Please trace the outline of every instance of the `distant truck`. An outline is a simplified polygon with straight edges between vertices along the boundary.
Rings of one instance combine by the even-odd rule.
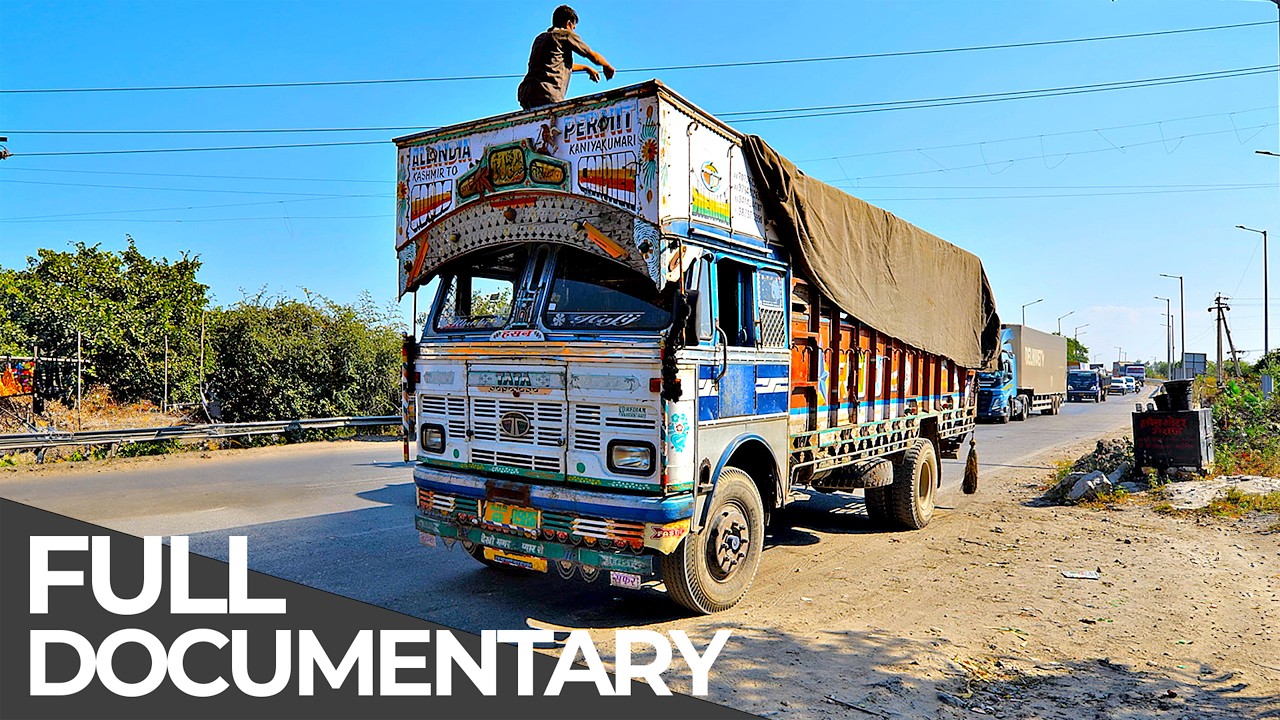
[[[1066,339],[1021,325],[1005,324],[1001,326],[1001,350],[998,368],[993,371],[979,373],[978,419],[1004,423],[1010,420],[1025,420],[1034,411],[1056,416],[1067,399]]]
[[[1127,364],[1124,369],[1124,374],[1134,378],[1140,389],[1144,385],[1146,378],[1146,366],[1142,364]]]
[[[1073,369],[1068,371],[1067,378],[1067,401],[1084,401],[1105,402],[1108,396],[1109,380],[1101,371],[1092,369],[1084,370]]]

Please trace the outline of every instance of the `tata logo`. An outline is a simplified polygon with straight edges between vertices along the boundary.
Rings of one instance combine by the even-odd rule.
[[[512,437],[523,437],[529,434],[532,429],[532,425],[529,419],[525,414],[513,411],[503,414],[499,421],[500,428],[505,436]]]
[[[497,374],[497,385],[505,387],[523,387],[527,388],[533,386],[532,380],[529,374],[518,372],[501,372]]]

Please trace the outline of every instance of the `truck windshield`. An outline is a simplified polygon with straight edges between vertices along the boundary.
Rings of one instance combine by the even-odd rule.
[[[658,292],[650,278],[606,259],[569,248],[561,248],[557,256],[552,287],[546,303],[543,320],[546,327],[553,330],[647,331],[660,330],[671,323],[670,311],[659,306]]]
[[[526,264],[529,249],[517,246],[480,253],[470,256],[443,274],[437,290],[438,297],[434,325],[436,331],[483,331],[503,328],[510,319],[514,289]]]
[[[1095,388],[1097,385],[1097,377],[1094,373],[1088,372],[1070,372],[1068,375],[1068,384],[1069,388],[1082,390]]]

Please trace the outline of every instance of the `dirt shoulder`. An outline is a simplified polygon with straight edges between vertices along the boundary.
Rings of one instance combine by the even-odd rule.
[[[797,513],[793,529],[776,534],[763,573],[739,608],[707,618],[684,618],[646,627],[657,630],[682,629],[705,642],[717,628],[735,632],[716,664],[710,700],[769,717],[954,718],[984,714],[1007,718],[1259,718],[1280,716],[1280,537],[1245,522],[1195,520],[1158,514],[1142,502],[1125,503],[1111,510],[1039,505],[1035,502],[1052,471],[1013,468],[984,472],[981,492],[916,533],[871,533],[865,518]],[[1078,457],[1094,445],[1090,442],[1042,454],[1023,465],[1049,467],[1054,460]],[[1098,580],[1067,579],[1063,571],[1097,570]],[[614,633],[601,631],[596,641],[604,646]]]

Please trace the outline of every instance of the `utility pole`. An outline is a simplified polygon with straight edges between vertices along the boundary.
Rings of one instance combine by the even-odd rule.
[[[169,388],[169,338],[167,332],[164,336],[164,387],[162,401],[162,413],[167,413]]]
[[[82,354],[82,332],[77,330],[76,383],[76,395],[77,429],[78,431],[82,429],[82,417],[81,413],[82,397],[82,369],[83,365]]]
[[[1223,351],[1223,336],[1225,328],[1228,342],[1231,346],[1232,356],[1236,355],[1233,342],[1231,341],[1225,313],[1231,309],[1226,303],[1227,299],[1220,294],[1215,298],[1214,305],[1208,311],[1217,313],[1216,323],[1217,327],[1217,381],[1220,388],[1223,383],[1225,358]],[[1237,375],[1239,375],[1238,358],[1236,362]]]

